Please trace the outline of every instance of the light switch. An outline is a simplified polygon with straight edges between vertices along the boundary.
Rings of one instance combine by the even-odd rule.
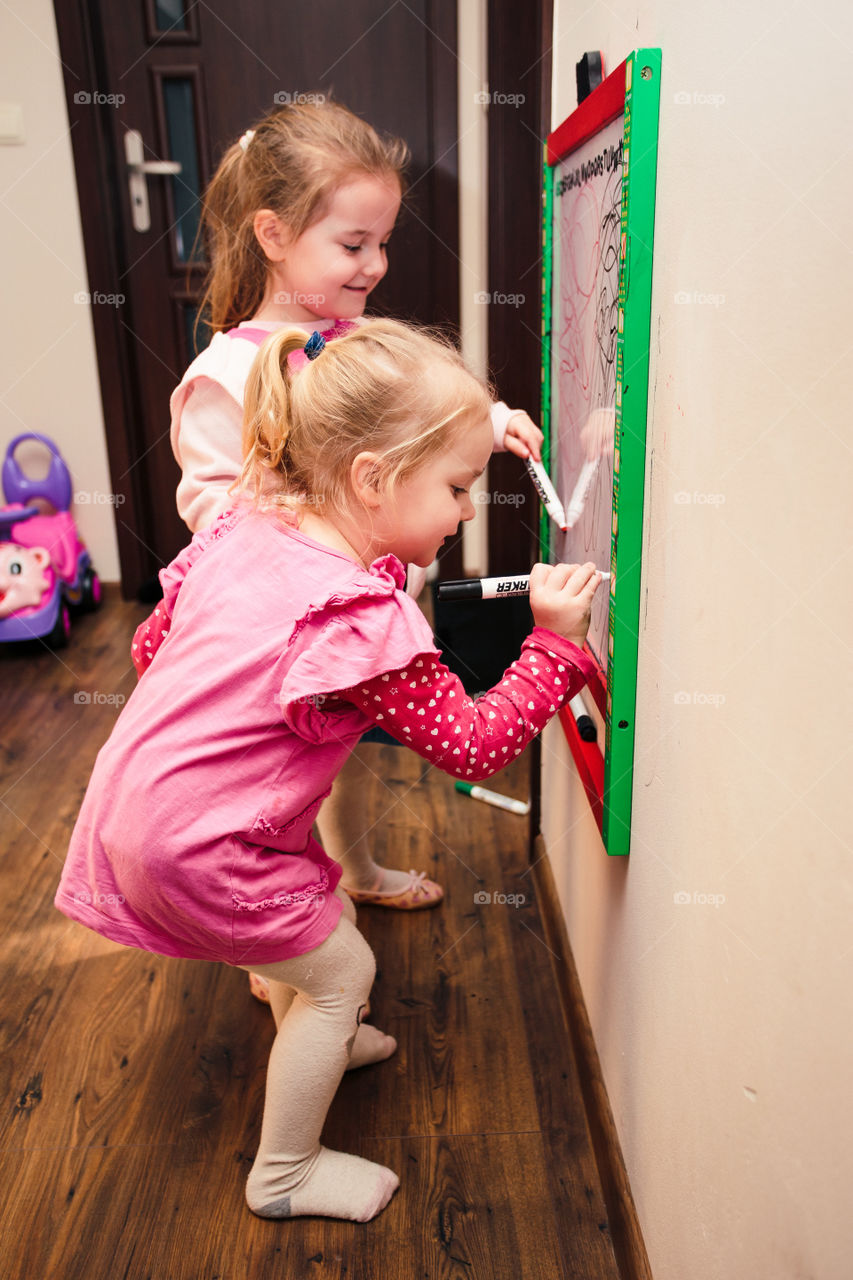
[[[23,109],[19,103],[0,102],[0,144],[22,144],[24,140]]]

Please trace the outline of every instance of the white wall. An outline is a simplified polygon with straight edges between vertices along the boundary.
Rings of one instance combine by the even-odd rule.
[[[74,516],[102,580],[119,580],[119,565],[90,307],[74,300],[88,288],[73,163],[53,8],[49,0],[33,0],[25,6],[0,6],[0,48],[3,52],[0,91],[3,101],[23,106],[24,145],[0,145],[0,239],[3,268],[3,317],[0,347],[0,455],[14,436],[28,430],[46,434],[55,441],[71,471],[75,490],[90,501],[74,503]]]
[[[558,726],[544,740],[545,832],[655,1280],[747,1280],[795,1277],[844,1280],[851,1275],[851,994],[853,879],[850,851],[851,428],[853,383],[847,303],[851,279],[849,85],[853,14],[843,2],[687,5],[678,0],[596,1],[588,8],[556,0],[554,123],[576,106],[574,63],[585,50],[602,49],[611,70],[632,48],[652,44],[663,49],[643,603],[641,622],[632,855],[626,860],[607,860]]]

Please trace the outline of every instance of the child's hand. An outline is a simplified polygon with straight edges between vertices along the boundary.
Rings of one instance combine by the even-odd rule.
[[[589,562],[582,566],[560,564],[553,567],[540,563],[533,566],[529,579],[530,603],[536,624],[549,629],[582,648],[589,627],[591,602],[602,579],[594,564]]]
[[[544,438],[543,434],[533,422],[527,413],[523,411],[516,411],[509,420],[505,429],[504,442],[504,448],[522,458],[532,457],[537,461],[541,461],[541,448]]]

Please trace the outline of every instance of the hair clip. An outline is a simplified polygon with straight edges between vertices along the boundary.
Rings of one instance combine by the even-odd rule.
[[[325,348],[326,342],[325,337],[317,331],[314,331],[306,343],[303,349],[308,360],[313,360],[317,358]]]
[[[239,140],[239,145],[244,153],[247,151],[249,144],[254,136],[254,130],[247,130],[241,137]]]

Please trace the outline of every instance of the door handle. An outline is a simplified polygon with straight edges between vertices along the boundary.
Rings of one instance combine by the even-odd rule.
[[[181,173],[182,167],[180,163],[172,161],[145,161],[144,156],[144,146],[141,133],[136,130],[128,130],[124,136],[125,159],[128,172],[129,191],[133,229],[139,232],[147,232],[150,228],[151,224],[147,185],[147,175],[158,176],[174,176]]]
[[[173,175],[181,172],[182,168],[181,163],[170,161],[150,161],[146,162],[128,164],[128,168],[138,173],[160,175]]]

